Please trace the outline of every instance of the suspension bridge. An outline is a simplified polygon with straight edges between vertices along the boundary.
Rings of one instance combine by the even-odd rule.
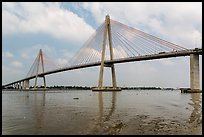
[[[116,91],[121,90],[118,86],[117,88],[115,69],[114,65],[118,63],[124,63],[138,61],[150,60],[166,58],[185,56],[190,56],[190,87],[191,91],[195,92],[200,91],[199,70],[199,55],[202,55],[202,48],[188,49],[176,44],[167,41],[137,29],[130,27],[112,19],[107,15],[104,22],[101,24],[91,36],[83,45],[79,51],[69,60],[69,63],[62,67],[60,67],[44,53],[41,49],[29,71],[25,78],[12,82],[2,86],[5,88],[12,87],[18,89],[30,90],[29,81],[30,80],[35,78],[34,89],[38,88],[37,87],[37,81],[38,77],[42,77],[44,82],[44,88],[46,88],[46,81],[45,76],[56,73],[72,70],[85,68],[97,66],[100,66],[100,70],[98,84],[97,88],[94,88],[93,91],[102,91],[107,90]],[[112,87],[107,87],[109,88],[103,86],[103,77],[104,67],[110,67],[112,76]]]

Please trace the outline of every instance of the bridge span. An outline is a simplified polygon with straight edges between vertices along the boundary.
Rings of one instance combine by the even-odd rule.
[[[131,62],[138,61],[153,60],[157,59],[177,57],[184,56],[190,56],[190,87],[192,91],[200,91],[199,70],[199,55],[202,55],[202,48],[188,49],[178,45],[159,38],[150,34],[144,32],[140,30],[130,27],[119,22],[114,20],[110,19],[109,15],[107,15],[104,23],[102,23],[92,36],[86,41],[82,47],[72,59],[71,57],[72,66],[66,66],[62,68],[52,69],[54,70],[48,70],[45,72],[44,68],[44,64],[46,60],[44,61],[45,57],[41,49],[30,70],[25,78],[1,86],[5,88],[11,86],[15,88],[29,89],[29,80],[34,79],[35,77],[35,82],[34,89],[36,89],[37,81],[37,77],[42,77],[44,81],[44,87],[46,88],[45,76],[66,71],[91,67],[100,66],[100,71],[99,76],[98,87],[96,90],[102,90],[107,89],[103,87],[103,77],[104,67],[110,67],[112,76],[112,90],[120,90],[117,88],[116,79],[115,68],[114,64]],[[109,59],[106,58],[107,54],[104,53],[107,52],[107,48],[109,51]],[[43,66],[42,67],[42,72],[39,72],[39,65]]]
[[[167,52],[157,54],[149,55],[139,56],[135,57],[125,58],[109,60],[105,61],[106,66],[107,65],[112,64],[122,63],[138,61],[152,60],[166,58],[178,57],[185,56],[190,56],[191,54],[202,55],[202,49],[188,49],[190,50],[186,50],[174,52],[170,52],[166,53]],[[57,73],[63,72],[66,71],[79,69],[84,68],[92,67],[96,66],[100,66],[101,64],[101,62],[97,62],[93,63],[80,65],[64,68],[54,70],[38,74],[39,77],[41,77],[52,74]],[[2,86],[7,87],[13,85],[17,83],[21,82],[35,78],[35,76],[31,76],[33,77],[30,77],[15,81],[11,83]]]

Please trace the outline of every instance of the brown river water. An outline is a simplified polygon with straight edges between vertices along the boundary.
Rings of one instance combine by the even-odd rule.
[[[124,90],[120,92],[93,92],[90,90],[57,90],[53,91],[46,91],[46,93],[39,91],[36,93],[32,91],[2,91],[2,135],[9,135],[13,134],[22,135],[69,135],[73,134],[88,135],[156,135],[160,134],[167,135],[190,135],[194,134],[198,135],[202,135],[202,93],[198,93],[186,94],[182,93],[178,90]]]

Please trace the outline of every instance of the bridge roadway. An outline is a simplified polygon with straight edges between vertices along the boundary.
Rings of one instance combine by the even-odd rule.
[[[111,61],[105,61],[105,63],[108,67],[109,64],[116,63],[121,63],[137,61],[149,60],[158,59],[174,57],[185,56],[190,56],[190,54],[201,54],[202,56],[202,49],[198,48],[194,49],[191,49],[178,51],[168,52],[162,52],[158,54],[147,55],[132,57],[118,59],[114,59]],[[96,66],[98,66],[102,63],[100,62],[94,62],[96,63],[92,63],[79,65],[63,68],[58,69],[50,71],[43,73],[38,74],[38,77],[41,77],[47,75],[61,72],[65,71],[78,69],[91,67]],[[16,81],[13,82],[5,85],[2,86],[5,87],[6,87],[23,81],[32,79],[36,77],[37,76],[33,76],[29,77]]]

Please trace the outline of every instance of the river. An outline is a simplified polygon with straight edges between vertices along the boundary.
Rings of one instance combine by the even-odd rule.
[[[57,90],[53,91],[37,91],[36,93],[33,91],[2,91],[2,134],[5,135],[54,135],[69,135],[73,134],[86,135],[132,135],[155,135],[160,134],[169,135],[176,134],[181,135],[202,134],[202,93],[185,94],[180,92],[179,90],[124,90],[120,92],[93,92],[90,90]]]

